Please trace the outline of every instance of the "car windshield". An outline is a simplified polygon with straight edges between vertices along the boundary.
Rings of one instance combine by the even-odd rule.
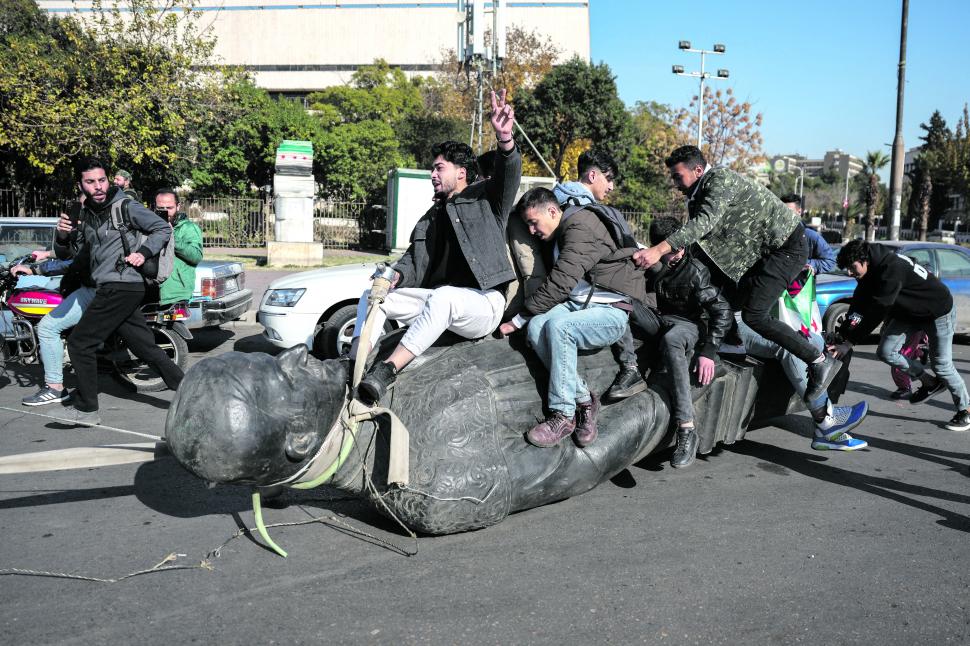
[[[26,255],[36,250],[43,249],[48,250],[52,249],[54,226],[42,226],[23,224],[0,224],[0,255],[6,263],[14,258]]]

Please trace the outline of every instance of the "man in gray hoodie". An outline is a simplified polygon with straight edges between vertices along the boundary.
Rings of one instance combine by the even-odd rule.
[[[58,222],[54,248],[58,258],[66,259],[75,253],[70,240],[75,229],[81,235],[75,261],[97,286],[95,296],[68,339],[68,348],[78,385],[66,417],[80,425],[99,425],[96,349],[116,330],[134,354],[159,372],[169,389],[176,389],[183,376],[182,372],[154,342],[154,337],[140,309],[145,293],[145,281],[138,268],[165,248],[172,230],[166,221],[126,195],[119,187],[110,185],[104,163],[95,158],[85,158],[76,167],[76,178],[86,199],[78,223],[63,219]],[[124,233],[114,226],[112,213],[122,216],[125,210],[131,230]],[[139,247],[138,232],[145,236]]]

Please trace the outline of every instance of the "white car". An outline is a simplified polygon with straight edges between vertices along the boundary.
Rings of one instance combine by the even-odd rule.
[[[264,336],[273,344],[283,349],[305,343],[320,358],[334,358],[349,351],[359,298],[370,285],[376,264],[353,264],[307,271],[282,277],[269,285],[260,304],[256,319],[264,328]],[[385,324],[385,332],[394,329],[394,323]]]

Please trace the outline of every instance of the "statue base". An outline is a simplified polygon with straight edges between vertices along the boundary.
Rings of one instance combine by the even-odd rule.
[[[313,267],[322,264],[323,258],[323,247],[322,243],[306,242],[267,242],[267,265],[277,267],[282,266]]]

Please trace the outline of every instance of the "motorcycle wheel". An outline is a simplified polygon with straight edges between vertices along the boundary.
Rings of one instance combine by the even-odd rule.
[[[133,386],[137,392],[155,392],[164,390],[166,386],[160,374],[143,361],[131,355],[127,360],[111,360],[116,373],[121,380]],[[153,327],[156,345],[165,352],[168,356],[178,367],[184,371],[188,355],[187,343],[177,332],[169,328]]]

